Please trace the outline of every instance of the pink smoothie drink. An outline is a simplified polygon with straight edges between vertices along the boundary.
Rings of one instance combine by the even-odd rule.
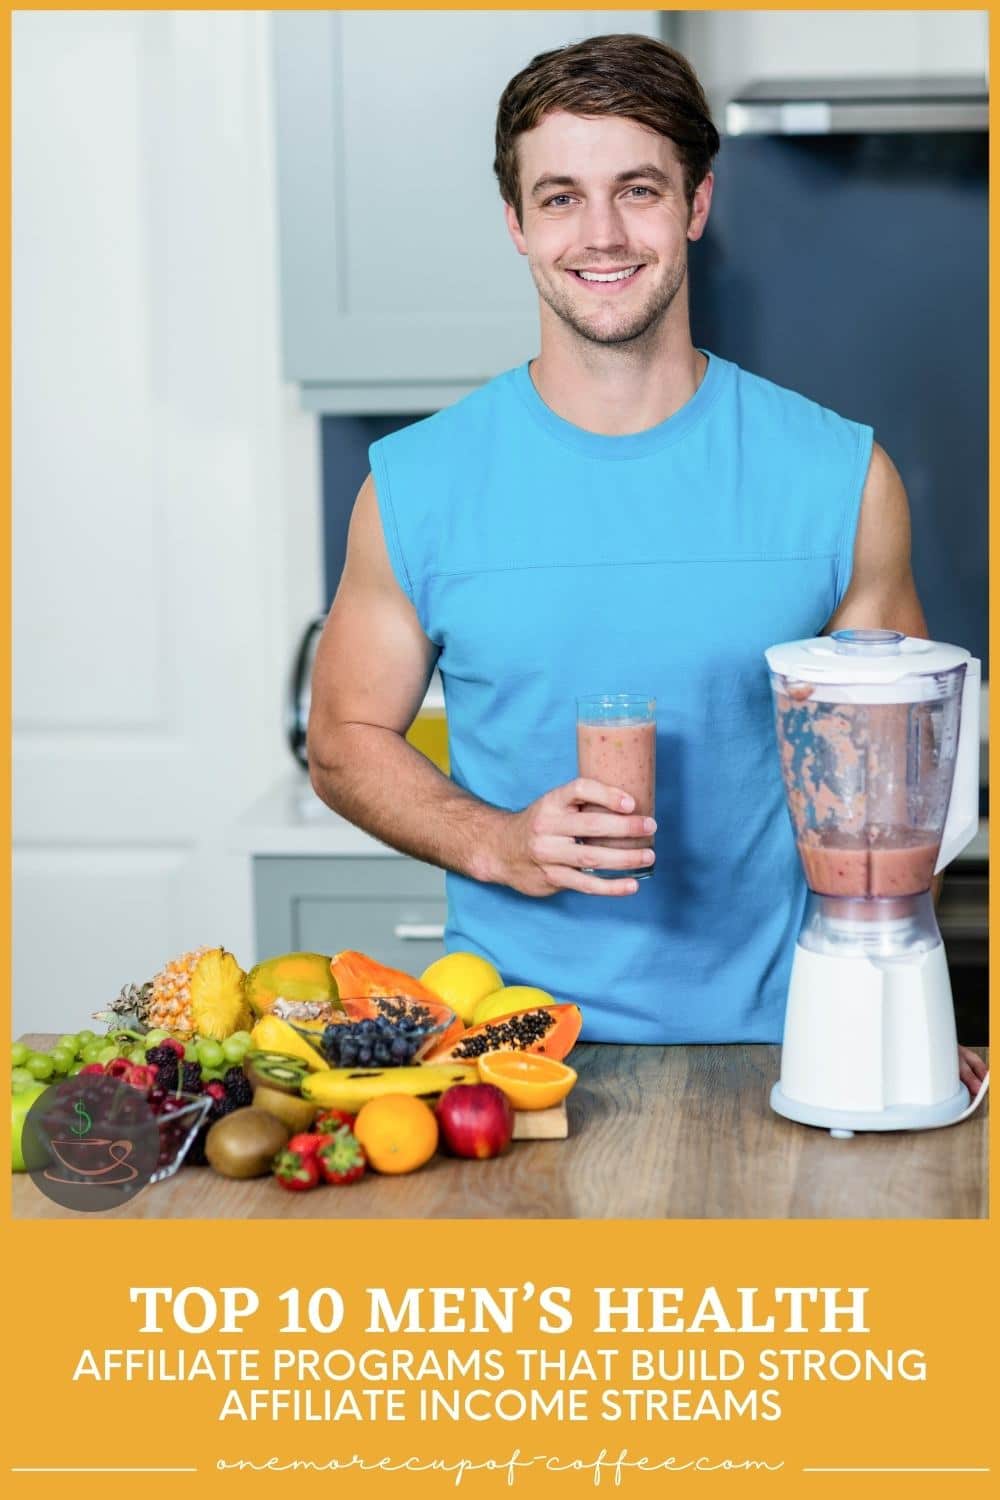
[[[655,789],[656,721],[629,723],[577,723],[578,770],[580,775],[623,790],[635,799],[634,814],[654,817]],[[592,841],[612,848],[649,848],[653,846],[653,835],[631,838],[602,838]]]
[[[839,834],[823,835],[817,844],[800,839],[798,846],[809,888],[820,895],[850,897],[893,897],[919,894],[930,888],[939,849],[939,839],[929,843],[925,832],[901,829],[881,832],[870,840],[862,836]]]

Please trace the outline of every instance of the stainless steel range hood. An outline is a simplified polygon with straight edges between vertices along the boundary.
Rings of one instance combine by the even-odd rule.
[[[846,79],[778,79],[747,85],[725,107],[725,129],[728,135],[769,134],[789,135],[872,132],[933,132],[986,130],[988,122],[988,89],[984,77],[954,75],[945,77]]]

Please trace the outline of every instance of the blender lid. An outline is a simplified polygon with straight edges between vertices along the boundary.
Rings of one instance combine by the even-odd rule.
[[[907,636],[891,630],[856,629],[836,631],[827,636],[775,645],[764,652],[771,671],[798,680],[821,683],[892,683],[911,676],[935,675],[951,671],[969,662],[972,653],[960,647]]]

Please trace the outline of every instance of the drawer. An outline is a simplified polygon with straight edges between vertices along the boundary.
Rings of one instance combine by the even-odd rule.
[[[344,857],[337,858],[257,857],[253,862],[257,958],[290,951],[313,951],[331,954],[349,948],[367,952],[383,963],[417,974],[443,953],[443,929],[447,910],[443,871],[405,857]]]
[[[444,952],[443,937],[446,909],[445,900],[410,898],[384,900],[343,898],[338,900],[304,897],[293,902],[292,923],[296,949],[329,953],[349,948],[367,953],[380,962],[412,974],[419,974]]]

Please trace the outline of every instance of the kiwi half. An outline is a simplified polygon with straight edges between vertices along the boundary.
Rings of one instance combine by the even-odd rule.
[[[264,1087],[291,1095],[299,1095],[301,1085],[309,1070],[305,1062],[290,1055],[267,1051],[252,1051],[246,1054],[242,1066],[252,1088]]]
[[[318,1111],[318,1106],[300,1096],[295,1096],[266,1084],[255,1086],[253,1097],[253,1109],[263,1110],[283,1123],[292,1134],[308,1131],[313,1122]]]

